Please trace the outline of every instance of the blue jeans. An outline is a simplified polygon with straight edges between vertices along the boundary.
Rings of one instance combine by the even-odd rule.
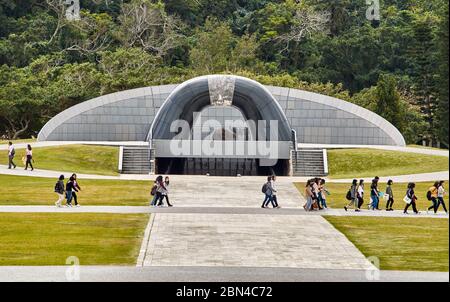
[[[319,202],[322,208],[327,208],[326,199],[321,196],[323,195],[319,194],[318,196]]]
[[[66,194],[67,204],[71,204],[71,203],[73,196],[73,192],[71,191],[67,191]]]
[[[270,201],[272,205],[274,207],[276,207],[274,200],[274,196],[267,194],[265,194],[265,198],[262,205],[263,207],[267,207],[269,204]]]
[[[378,209],[379,205],[379,196],[375,195],[371,195],[372,203],[372,208],[374,209]]]

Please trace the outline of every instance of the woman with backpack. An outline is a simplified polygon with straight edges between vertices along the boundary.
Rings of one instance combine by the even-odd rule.
[[[273,194],[275,189],[273,187],[272,176],[268,176],[267,178],[267,182],[263,185],[262,190],[265,195],[265,198],[262,204],[261,208],[268,208],[269,202],[272,204],[273,208],[276,208],[275,201],[274,203],[274,198]]]
[[[354,179],[352,183],[351,187],[346,196],[347,200],[350,200],[350,203],[346,206],[344,207],[345,211],[348,211],[349,208],[353,206],[354,207],[356,212],[360,212],[359,208],[358,207],[358,180],[356,179]]]
[[[393,181],[391,180],[389,180],[387,184],[386,193],[387,196],[386,211],[394,211],[393,207],[394,199],[392,187]]]
[[[404,199],[404,200],[407,204],[404,210],[404,214],[408,214],[408,210],[411,205],[415,214],[419,214],[416,204],[417,198],[414,191],[416,185],[414,184],[416,183],[409,183],[407,189],[406,195]]]
[[[56,192],[58,196],[58,200],[55,202],[55,206],[59,208],[61,207],[62,202],[64,199],[64,191],[65,193],[64,186],[64,175],[61,175],[55,185],[54,191]]]
[[[427,199],[432,202],[432,204],[427,210],[427,215],[429,211],[433,209],[435,214],[436,214],[439,206],[438,199],[438,192],[439,182],[435,182],[433,186],[429,188],[429,189],[427,193]]]

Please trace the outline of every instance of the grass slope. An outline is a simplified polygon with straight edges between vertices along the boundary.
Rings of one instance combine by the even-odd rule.
[[[346,194],[351,184],[331,183],[327,183],[325,187],[330,191],[331,195],[327,197],[327,203],[330,208],[342,208],[350,202],[346,200]],[[417,203],[419,211],[425,211],[432,203],[426,199],[426,193],[433,183],[431,182],[423,182],[421,183],[416,183],[416,196],[419,198]],[[394,201],[394,209],[399,210],[403,210],[406,204],[403,199],[406,194],[407,183],[398,183],[393,185]],[[366,194],[364,202],[363,209],[370,203],[370,183],[365,187]],[[295,183],[295,185],[301,194],[304,195],[305,183]],[[386,207],[386,202],[384,199],[380,199],[380,208],[382,209]],[[380,183],[379,189],[384,192],[386,187],[386,183]],[[446,205],[449,205],[446,197]],[[410,212],[412,213],[412,208],[410,208]],[[443,210],[441,206],[440,210]]]
[[[440,271],[444,272],[449,270],[449,225],[447,219],[430,219],[398,218],[350,217],[333,217],[329,216],[325,218],[347,237],[366,257],[377,256],[380,260],[381,270]]]
[[[444,156],[436,156],[419,154],[402,152],[368,149],[336,149],[334,150],[328,150],[329,177],[338,179],[355,178],[379,176],[402,175],[424,173],[444,171],[448,171],[449,162],[449,158]]]
[[[0,213],[0,265],[66,265],[66,259],[71,256],[78,257],[81,265],[134,265],[136,261],[146,224],[148,220],[148,215],[96,214],[58,214]]]
[[[72,171],[76,173],[107,175],[118,175],[118,158],[119,148],[106,146],[78,145],[66,145],[68,146],[49,147],[37,148],[33,149],[34,166],[39,169],[63,171]],[[25,156],[25,149],[16,149],[15,163],[20,167],[25,167],[21,159]],[[5,155],[0,158],[0,164],[8,164],[7,151],[4,151]]]
[[[130,181],[108,180],[78,180],[82,190],[78,195],[79,201],[81,205],[121,205],[142,206],[148,204],[151,182],[147,181]],[[57,198],[57,194],[53,192],[56,179],[20,176],[16,176],[0,175],[0,205],[53,205]]]

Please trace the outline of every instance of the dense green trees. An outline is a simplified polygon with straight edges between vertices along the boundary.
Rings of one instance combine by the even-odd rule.
[[[448,146],[448,2],[444,0],[381,0],[380,21],[366,20],[367,5],[361,0],[181,0],[81,0],[81,21],[68,21],[65,17],[65,6],[62,0],[0,0],[0,136],[26,136],[36,133],[47,120],[67,107],[96,96],[120,90],[155,84],[177,83],[194,76],[212,73],[233,73],[248,76],[267,84],[300,88],[339,97],[375,111],[396,125],[411,144],[418,142],[425,138]]]

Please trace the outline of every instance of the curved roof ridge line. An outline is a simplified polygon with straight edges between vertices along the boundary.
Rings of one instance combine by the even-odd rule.
[[[391,123],[379,115],[365,108],[350,102],[333,97],[309,91],[292,88],[279,87],[273,86],[273,87],[285,89],[289,89],[289,96],[293,97],[302,98],[308,101],[326,105],[355,115],[369,122],[382,130],[399,146],[406,146],[405,139],[398,129]]]

